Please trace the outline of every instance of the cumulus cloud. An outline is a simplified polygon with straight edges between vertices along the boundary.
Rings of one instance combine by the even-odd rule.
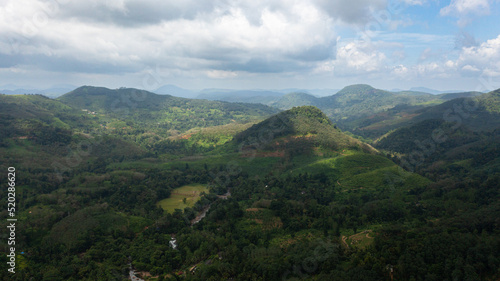
[[[65,71],[70,68],[75,72],[116,72],[139,72],[142,68],[158,64],[163,68],[186,70],[198,69],[208,73],[221,73],[238,71],[263,73],[301,70],[314,67],[315,62],[332,58],[335,54],[335,19],[315,1],[295,1],[273,0],[269,1],[189,0],[161,2],[154,1],[120,0],[73,2],[64,1],[64,3],[29,0],[22,2],[10,0],[0,10],[0,38],[9,38],[1,42],[0,54],[6,55],[19,54],[2,63],[1,67],[9,67],[14,65]],[[210,78],[221,76],[210,74]]]
[[[400,78],[409,79],[432,77],[444,78],[455,77],[455,79],[461,79],[460,77],[468,78],[489,77],[500,77],[500,34],[498,37],[479,44],[476,46],[462,47],[456,59],[446,59],[426,61],[422,61],[418,64],[411,66],[399,65],[392,68],[391,73],[395,76]],[[432,51],[427,49],[421,55],[425,56]]]
[[[500,76],[500,34],[498,37],[487,41],[482,43],[479,46],[463,47],[459,57],[456,63],[457,67],[463,71],[468,74],[471,72],[482,74],[488,76]]]
[[[386,58],[385,54],[377,50],[373,44],[369,44],[356,42],[352,42],[340,47],[337,50],[337,55],[336,59],[333,63],[335,74],[339,76],[344,76],[366,74],[377,72],[384,72],[386,67]]]
[[[13,73],[21,73],[35,77],[67,77],[73,74],[89,79],[98,76],[121,81],[126,77],[136,77],[141,82],[145,76],[157,82],[159,76],[192,79],[202,78],[233,81],[247,77],[308,77],[317,74],[341,77],[401,77],[409,79],[426,75],[437,77],[452,73],[470,76],[500,74],[498,51],[498,38],[479,44],[471,34],[463,32],[456,36],[413,33],[395,33],[394,30],[413,23],[413,18],[404,15],[386,14],[391,13],[390,4],[397,3],[401,9],[413,5],[426,5],[428,0],[198,0],[174,0],[161,2],[150,0],[93,0],[83,1],[53,0],[3,0],[0,6],[0,73],[5,77],[15,77]],[[459,19],[487,14],[491,4],[490,0],[454,0],[440,11],[443,16],[458,15]],[[366,30],[374,22],[381,25],[369,42],[359,42],[350,38],[337,42],[339,34],[347,37],[358,31]],[[455,46],[454,57],[447,57],[447,51]]]
[[[474,16],[479,16],[488,15],[490,12],[490,4],[494,0],[452,0],[450,4],[439,11],[442,16],[454,16],[459,18],[458,22],[457,22],[460,26],[464,26],[468,24]]]

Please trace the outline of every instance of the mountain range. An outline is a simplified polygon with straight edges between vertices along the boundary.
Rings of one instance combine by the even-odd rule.
[[[435,95],[418,91],[390,92],[362,84],[345,87],[333,95],[318,97],[300,91],[286,94],[277,91],[269,94],[278,99],[268,104],[233,102],[183,98],[131,88],[112,89],[90,86],[79,87],[55,99],[40,95],[0,95],[0,167],[15,167],[16,201],[16,273],[13,280],[124,280],[134,273],[155,280],[354,280],[495,280],[499,278],[500,212],[499,194],[500,169],[500,89],[488,93],[468,92]],[[264,91],[241,91],[248,100],[268,93]],[[227,95],[232,92],[215,90],[204,94]],[[191,94],[169,86],[164,91],[176,90],[185,95]],[[7,255],[1,255],[0,261],[7,265]],[[1,227],[8,227],[5,218]]]

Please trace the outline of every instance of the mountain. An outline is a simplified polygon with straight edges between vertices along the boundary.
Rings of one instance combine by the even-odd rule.
[[[303,106],[308,105],[319,106],[319,103],[320,99],[312,95],[306,93],[300,92],[294,92],[285,95],[278,100],[270,104],[271,106],[276,107],[282,109],[288,109],[292,108],[296,106]]]
[[[231,160],[245,170],[254,170],[242,159],[252,159],[253,165],[264,166],[255,173],[273,173],[282,177],[305,174],[321,176],[339,184],[341,189],[346,191],[359,189],[382,190],[386,188],[386,181],[389,176],[398,173],[398,166],[382,155],[371,146],[344,133],[334,125],[326,115],[317,108],[312,106],[300,106],[277,114],[235,135],[232,141],[224,145],[224,146],[238,149],[240,158]],[[417,175],[412,175],[412,180],[398,186],[403,190],[409,189],[421,184],[426,184],[428,180]],[[222,155],[219,150],[218,155]]]
[[[344,149],[349,147],[353,148],[356,147],[361,148],[361,142],[346,135],[336,128],[327,116],[316,107],[312,106],[300,106],[277,114],[261,122],[238,134],[234,138],[234,142],[252,144],[252,141],[261,139],[263,134],[270,138],[266,140],[271,147],[275,147],[276,142],[281,142],[284,146],[289,146],[292,141],[300,139],[305,147],[309,145],[328,147],[332,149]],[[363,146],[364,149],[370,150],[367,146]]]
[[[414,169],[423,169],[425,173],[429,173],[436,177],[437,171],[453,167],[463,169],[463,176],[484,169],[498,169],[500,165],[497,160],[500,159],[500,152],[497,147],[500,140],[500,89],[474,98],[459,98],[425,109],[409,123],[402,127],[389,133],[375,143],[376,147],[400,155],[405,164]],[[409,160],[417,154],[419,159]]]
[[[212,89],[210,90],[204,90],[196,97],[199,99],[216,100],[221,101],[234,102],[257,103],[265,104],[267,105],[283,96],[283,93],[271,91],[263,90],[230,90]]]
[[[316,97],[320,97],[333,95],[339,91],[341,89],[331,89],[327,88],[323,89],[314,89],[294,88],[285,88],[287,89],[284,89],[272,90],[278,92],[285,94],[294,93],[304,93],[316,96]]]
[[[436,95],[438,94],[453,93],[463,92],[464,91],[456,90],[450,90],[442,91],[429,88],[425,87],[413,87],[409,89],[411,90],[409,91],[415,91],[428,93]]]
[[[195,91],[193,91],[181,88],[174,85],[165,85],[153,91],[153,92],[157,94],[164,95],[170,95],[178,97],[189,98],[194,98],[199,94]]]
[[[498,120],[494,113],[496,106],[495,92],[484,94],[477,92],[465,92],[463,93],[446,94],[434,95],[440,100],[433,100],[425,104],[411,105],[398,105],[388,110],[352,120],[340,121],[343,127],[360,136],[376,139],[382,136],[392,130],[418,123],[424,120],[435,119],[443,119],[458,120],[465,125],[474,130],[481,130],[491,128],[495,128],[498,124]],[[492,112],[487,111],[488,104],[491,104]],[[462,115],[468,118],[462,118]],[[485,123],[484,120],[490,120]]]
[[[19,88],[11,90],[5,89],[4,90],[0,90],[0,93],[8,95],[30,94],[37,94],[44,95],[51,98],[55,98],[60,96],[78,87],[70,85],[56,85],[52,87],[45,89],[25,89]]]
[[[203,127],[221,125],[233,122],[246,122],[264,117],[277,112],[277,110],[261,104],[234,103],[181,98],[168,95],[158,95],[147,91],[130,88],[110,89],[99,87],[83,86],[58,98],[62,102],[76,108],[109,116],[150,128],[162,128],[168,130],[172,129],[183,131],[196,127]]]
[[[358,84],[345,87],[334,95],[319,98],[306,94],[293,93],[286,95],[271,105],[282,109],[287,109],[295,106],[308,105],[312,105],[317,106],[321,110],[344,130],[352,130],[356,127],[351,124],[361,118],[369,116],[373,114],[389,110],[398,106],[427,104],[428,103],[440,103],[442,100],[432,95],[426,93],[405,91],[396,93],[374,88],[368,85],[362,84]]]
[[[136,144],[110,134],[104,135],[99,123],[94,116],[56,100],[40,95],[0,95],[0,165],[14,165],[20,169],[35,169],[39,171],[43,171],[47,179],[44,185],[56,182],[56,178],[61,177],[56,170],[69,170],[89,160],[94,160],[100,157],[105,157],[113,159],[143,155],[144,151]],[[60,164],[72,157],[76,157],[71,164]]]
[[[484,93],[473,91],[471,92],[462,92],[446,93],[438,94],[438,97],[444,100],[449,100],[457,98],[469,98],[478,96]]]

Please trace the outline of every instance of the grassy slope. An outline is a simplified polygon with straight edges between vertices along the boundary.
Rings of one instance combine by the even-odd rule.
[[[160,201],[158,204],[160,206],[169,213],[173,213],[177,208],[182,210],[187,207],[193,207],[195,203],[199,200],[202,192],[208,193],[209,191],[206,185],[198,184],[190,184],[172,190],[170,197]],[[185,198],[186,199],[186,203],[182,200]]]

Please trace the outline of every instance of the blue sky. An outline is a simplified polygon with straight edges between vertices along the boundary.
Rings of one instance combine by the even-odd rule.
[[[366,83],[383,89],[427,87],[443,90],[492,90],[500,87],[500,3],[496,0],[300,0],[173,0],[169,1],[135,0],[93,0],[76,2],[67,0],[0,0],[0,86],[44,88],[59,84],[94,85],[114,88],[123,86],[154,90],[165,84],[173,84],[190,89],[213,88],[264,88],[269,89],[292,88],[338,88],[357,83]]]

